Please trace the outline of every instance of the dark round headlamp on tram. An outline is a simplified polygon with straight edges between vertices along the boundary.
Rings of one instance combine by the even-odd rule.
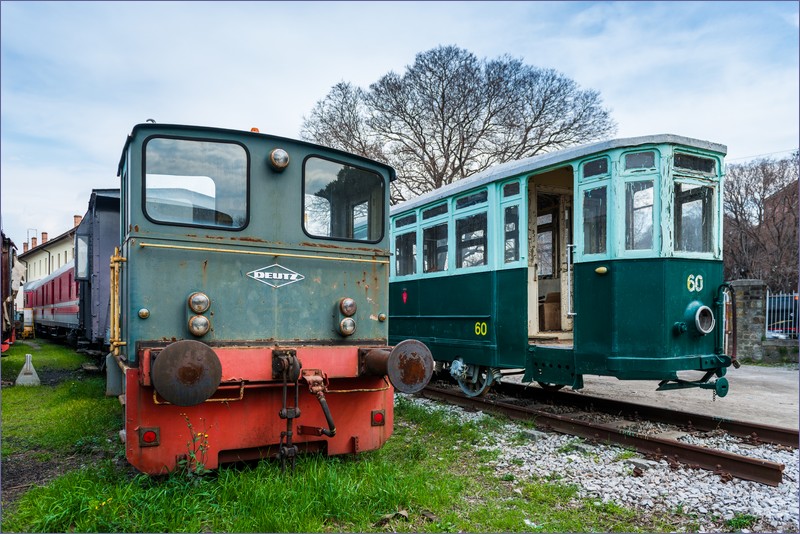
[[[347,317],[351,317],[355,314],[357,310],[357,306],[355,300],[351,298],[347,297],[341,299],[339,305],[341,313]]]
[[[209,297],[205,294],[201,292],[193,292],[188,298],[188,305],[191,310],[196,313],[199,314],[203,313],[209,309],[210,305],[210,301]]]
[[[269,162],[271,166],[275,171],[280,172],[284,170],[288,166],[290,159],[289,154],[284,149],[276,148],[271,151],[269,155]]]
[[[204,336],[210,329],[210,322],[208,318],[204,316],[200,315],[195,315],[189,319],[188,326],[190,333],[195,336],[198,337]]]
[[[697,310],[694,317],[696,329],[702,334],[706,335],[712,332],[715,326],[715,320],[713,312],[708,306],[700,306]]]

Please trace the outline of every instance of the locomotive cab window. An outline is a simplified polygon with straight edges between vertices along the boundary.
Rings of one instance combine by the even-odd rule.
[[[316,157],[309,157],[304,164],[303,228],[308,235],[315,237],[373,242],[381,241],[383,235],[383,211],[384,183],[380,175],[371,171]]]
[[[156,137],[148,140],[145,147],[145,214],[154,222],[172,224],[212,227],[228,229],[241,229],[246,225],[248,212],[247,194],[248,182],[248,154],[240,144],[199,140]]]

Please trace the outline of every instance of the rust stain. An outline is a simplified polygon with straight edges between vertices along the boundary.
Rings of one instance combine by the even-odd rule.
[[[401,375],[401,379],[404,384],[411,385],[422,383],[426,378],[425,367],[422,358],[418,357],[416,352],[413,352],[409,355],[405,354],[401,354],[399,360]]]
[[[203,374],[203,367],[199,365],[186,364],[178,369],[177,376],[179,381],[185,385],[192,385],[199,381]]]

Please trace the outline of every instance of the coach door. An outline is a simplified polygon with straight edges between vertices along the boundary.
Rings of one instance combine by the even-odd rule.
[[[572,214],[573,202],[571,166],[531,177],[528,186],[529,227],[528,312],[528,333],[531,340],[545,342],[570,341],[572,337],[572,306],[571,255],[570,246],[573,242]]]

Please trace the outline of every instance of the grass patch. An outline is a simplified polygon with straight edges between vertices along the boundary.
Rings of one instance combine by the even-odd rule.
[[[2,457],[34,449],[41,457],[49,460],[53,457],[110,449],[108,433],[119,429],[121,422],[121,408],[116,399],[105,397],[105,380],[98,376],[88,377],[79,371],[61,376],[67,380],[52,386],[45,385],[34,387],[17,386],[2,388]],[[7,373],[19,373],[25,361],[25,354],[32,354],[34,366],[40,377],[46,372],[77,371],[86,359],[67,347],[39,340],[34,346],[17,343],[9,349],[9,355],[0,360],[4,380]]]
[[[614,531],[674,531],[680,526],[642,516],[637,512],[577,497],[577,487],[559,482],[557,476],[536,480],[498,473],[490,463],[499,453],[482,449],[486,434],[506,423],[503,419],[486,416],[465,423],[443,412],[429,410],[401,396],[396,397],[395,433],[383,448],[353,457],[300,456],[293,472],[281,473],[279,463],[268,461],[242,466],[227,466],[200,478],[179,473],[166,477],[135,476],[127,466],[110,458],[70,471],[40,487],[33,487],[4,511],[1,528],[6,532],[303,532]],[[6,399],[6,393],[23,387],[3,390],[3,431],[6,438],[7,401],[15,405],[10,415],[25,417],[21,407],[39,404],[33,416],[45,430],[16,428],[18,448],[35,446],[42,454],[60,454],[63,446],[77,454],[103,444],[106,435],[119,429],[119,418],[102,416],[106,400],[112,405],[117,401],[103,398],[102,381],[84,380],[41,389],[39,399],[23,399],[25,392],[14,393],[19,398]],[[90,419],[68,424],[83,430],[78,438],[61,428],[56,406],[62,406],[62,421],[80,417],[79,413],[91,413]]]

